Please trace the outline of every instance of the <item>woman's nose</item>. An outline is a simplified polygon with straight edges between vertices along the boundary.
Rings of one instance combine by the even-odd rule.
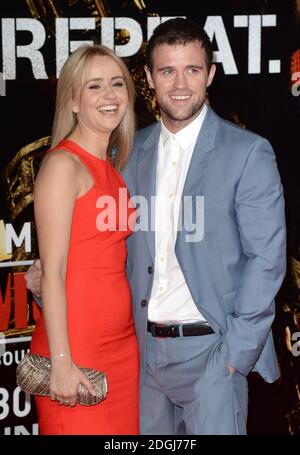
[[[113,91],[113,87],[109,86],[107,86],[104,93],[104,98],[109,99],[114,99],[116,98],[116,94],[114,90]]]

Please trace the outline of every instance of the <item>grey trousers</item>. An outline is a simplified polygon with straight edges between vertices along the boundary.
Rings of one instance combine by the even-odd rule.
[[[248,386],[246,377],[237,372],[230,374],[227,365],[228,354],[226,345],[218,334],[198,336],[171,338],[156,338],[148,333],[147,348],[147,371],[146,382],[141,385],[141,433],[148,435],[241,435],[246,434],[246,428],[248,401]]]

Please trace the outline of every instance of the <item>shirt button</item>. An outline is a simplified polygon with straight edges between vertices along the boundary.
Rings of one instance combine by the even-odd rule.
[[[147,303],[148,303],[146,299],[141,300],[141,304],[140,302],[141,306],[142,307],[146,307]]]
[[[164,257],[161,256],[160,259],[161,262],[164,262]]]
[[[150,266],[148,268],[148,273],[151,274],[153,273],[153,268],[154,267]]]
[[[162,286],[160,286],[159,289],[160,292],[163,292],[164,291],[164,287]]]
[[[176,166],[177,162],[176,164],[176,161],[172,161],[172,163],[171,163],[173,167]]]

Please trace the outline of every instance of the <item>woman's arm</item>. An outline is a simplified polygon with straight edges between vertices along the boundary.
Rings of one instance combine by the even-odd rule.
[[[50,382],[50,393],[51,399],[60,401],[74,405],[76,401],[78,387],[80,383],[86,385],[89,391],[93,394],[93,388],[85,376],[73,363],[68,337],[67,314],[67,306],[65,284],[72,218],[76,198],[79,192],[79,181],[76,161],[67,153],[60,151],[52,152],[44,159],[36,180],[34,200],[34,207],[41,264],[41,294],[43,301],[43,310],[50,352],[52,367]]]

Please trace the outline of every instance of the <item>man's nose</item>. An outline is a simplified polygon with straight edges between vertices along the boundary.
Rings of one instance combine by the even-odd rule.
[[[175,77],[175,81],[174,82],[176,87],[185,87],[186,85],[186,78],[184,72],[177,72]]]

